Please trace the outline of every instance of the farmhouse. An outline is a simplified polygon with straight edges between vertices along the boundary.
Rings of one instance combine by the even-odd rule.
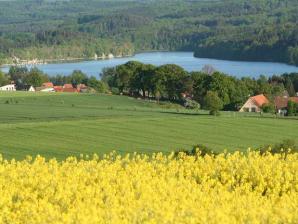
[[[0,87],[0,91],[16,91],[16,87],[15,84],[10,84],[8,85],[7,85]]]
[[[63,86],[55,86],[53,87],[55,91],[56,92],[63,92]]]
[[[79,91],[75,88],[74,88],[72,84],[64,84],[63,88],[63,92],[67,92],[74,93]]]
[[[259,112],[263,111],[261,109],[264,104],[268,104],[269,102],[269,100],[262,94],[260,95],[254,96],[249,98],[239,111],[240,112]]]
[[[48,88],[53,88],[54,86],[52,82],[45,82],[47,83],[43,83],[41,87]]]
[[[288,106],[288,102],[291,101],[297,103],[298,103],[298,97],[287,97],[277,96],[274,101],[275,107],[277,113],[285,115],[286,113],[287,115]]]
[[[84,84],[81,84],[77,85],[77,91],[80,92],[87,92],[88,91],[88,87]]]

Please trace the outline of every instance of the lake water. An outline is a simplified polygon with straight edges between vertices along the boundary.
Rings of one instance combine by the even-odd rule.
[[[38,68],[50,75],[60,74],[67,75],[71,74],[73,70],[81,70],[87,74],[97,76],[101,73],[102,69],[106,67],[111,67],[125,63],[131,60],[139,61],[145,63],[157,65],[170,64],[176,64],[181,66],[188,71],[199,71],[206,65],[212,65],[217,70],[234,76],[241,77],[245,76],[256,77],[262,74],[267,76],[283,74],[283,73],[298,72],[298,67],[280,63],[260,62],[253,62],[233,61],[202,58],[195,58],[192,52],[151,52],[149,53],[143,53],[137,54],[131,57],[123,58],[116,58],[108,60],[84,61],[64,63],[57,63],[41,65],[37,65]],[[8,67],[1,69],[7,73]]]

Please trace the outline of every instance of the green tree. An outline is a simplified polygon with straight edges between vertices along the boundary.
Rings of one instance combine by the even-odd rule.
[[[288,116],[294,116],[298,114],[298,104],[290,100],[288,102],[287,112]]]
[[[159,67],[155,70],[154,79],[155,87],[162,95],[166,94],[166,97],[171,100],[176,100],[180,98],[185,88],[184,81],[188,75],[186,71],[181,67],[177,65],[171,64],[166,64],[168,65],[163,65]]]
[[[96,77],[92,76],[88,79],[88,81],[87,85],[92,88],[96,90],[97,92],[102,93],[106,93],[108,91],[108,87],[106,83],[102,81],[96,79]]]
[[[35,87],[38,87],[42,85],[42,83],[47,82],[48,80],[48,78],[43,72],[36,68],[32,68],[28,74],[24,76],[24,83],[27,85],[31,85]]]
[[[28,74],[28,70],[27,67],[11,66],[8,73],[9,76],[11,81],[13,81],[16,85],[18,89],[23,89],[25,84],[24,81],[25,76]]]
[[[79,70],[74,70],[70,77],[71,83],[75,86],[76,86],[80,84],[87,84],[88,76],[86,74]]]
[[[212,91],[208,91],[205,97],[205,108],[209,110],[211,115],[217,115],[220,110],[223,109],[223,103],[221,99],[219,97],[217,93]]]
[[[145,98],[147,93],[148,97],[152,91],[153,92],[154,87],[153,84],[153,79],[155,68],[155,66],[148,64],[142,64],[136,69],[135,74],[131,82],[131,88],[135,90],[139,93],[141,90],[144,98]]]
[[[288,92],[290,96],[295,96],[296,94],[293,83],[289,77],[286,77],[285,80],[285,87]]]
[[[2,86],[8,84],[9,84],[9,80],[6,74],[4,74],[1,70],[0,73],[0,86]]]
[[[108,68],[103,68],[101,75],[100,73],[101,80],[107,84],[110,88],[117,87],[116,80],[116,68],[114,67],[106,67]]]

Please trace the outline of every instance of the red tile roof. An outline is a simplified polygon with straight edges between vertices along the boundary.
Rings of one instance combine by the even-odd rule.
[[[259,95],[251,97],[251,99],[255,102],[257,106],[261,107],[265,104],[268,104],[269,102],[269,100],[262,94]]]
[[[298,97],[283,97],[279,96],[275,98],[275,105],[276,109],[280,109],[287,108],[288,106],[288,102],[291,101],[297,103],[298,103]]]
[[[63,88],[68,88],[66,89],[73,88],[73,85],[71,84],[64,84]]]
[[[289,100],[293,102],[298,103],[298,97],[290,97]]]
[[[53,87],[56,92],[63,92],[63,87],[61,86],[55,86]]]
[[[45,82],[47,83],[43,83],[42,86],[42,87],[53,88],[54,86],[52,82]]]

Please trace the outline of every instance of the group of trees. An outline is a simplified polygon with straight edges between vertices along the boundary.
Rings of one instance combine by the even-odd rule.
[[[89,77],[84,73],[82,71],[78,70],[73,71],[69,76],[63,75],[49,76],[37,68],[33,68],[29,69],[27,67],[11,66],[7,75],[0,71],[0,86],[2,86],[13,82],[18,90],[25,90],[28,86],[39,87],[46,82],[53,82],[54,85],[58,86],[62,86],[65,84],[71,84],[75,87],[80,84],[84,84],[98,92],[103,93],[107,92],[107,86],[105,83],[93,76]]]
[[[264,94],[273,100],[274,96],[281,95],[286,89],[293,97],[298,90],[297,82],[298,74],[285,74],[281,76],[275,76],[268,78],[261,76],[257,79],[246,77],[240,79],[217,72],[210,74],[203,72],[188,72],[179,66],[171,64],[159,66],[158,67],[148,64],[144,64],[139,62],[131,61],[125,64],[110,68],[105,69],[102,74],[102,81],[106,82],[111,89],[120,93],[152,98],[174,101],[178,102],[182,100],[185,96],[189,96],[205,108],[207,108],[214,112],[221,109],[228,110],[238,110],[241,105],[246,101],[249,96],[260,94]]]
[[[298,65],[298,39],[297,16],[298,4],[297,0],[264,0],[252,1],[244,0],[214,1],[156,0],[151,1],[123,0],[120,5],[118,0],[102,1],[88,0],[88,4],[81,1],[8,1],[1,1],[0,16],[0,64],[8,62],[14,56],[23,59],[89,58],[98,55],[112,53],[116,55],[122,55],[131,54],[135,51],[158,50],[195,50],[195,55],[199,57],[207,57],[242,60],[259,60],[284,62]]]

